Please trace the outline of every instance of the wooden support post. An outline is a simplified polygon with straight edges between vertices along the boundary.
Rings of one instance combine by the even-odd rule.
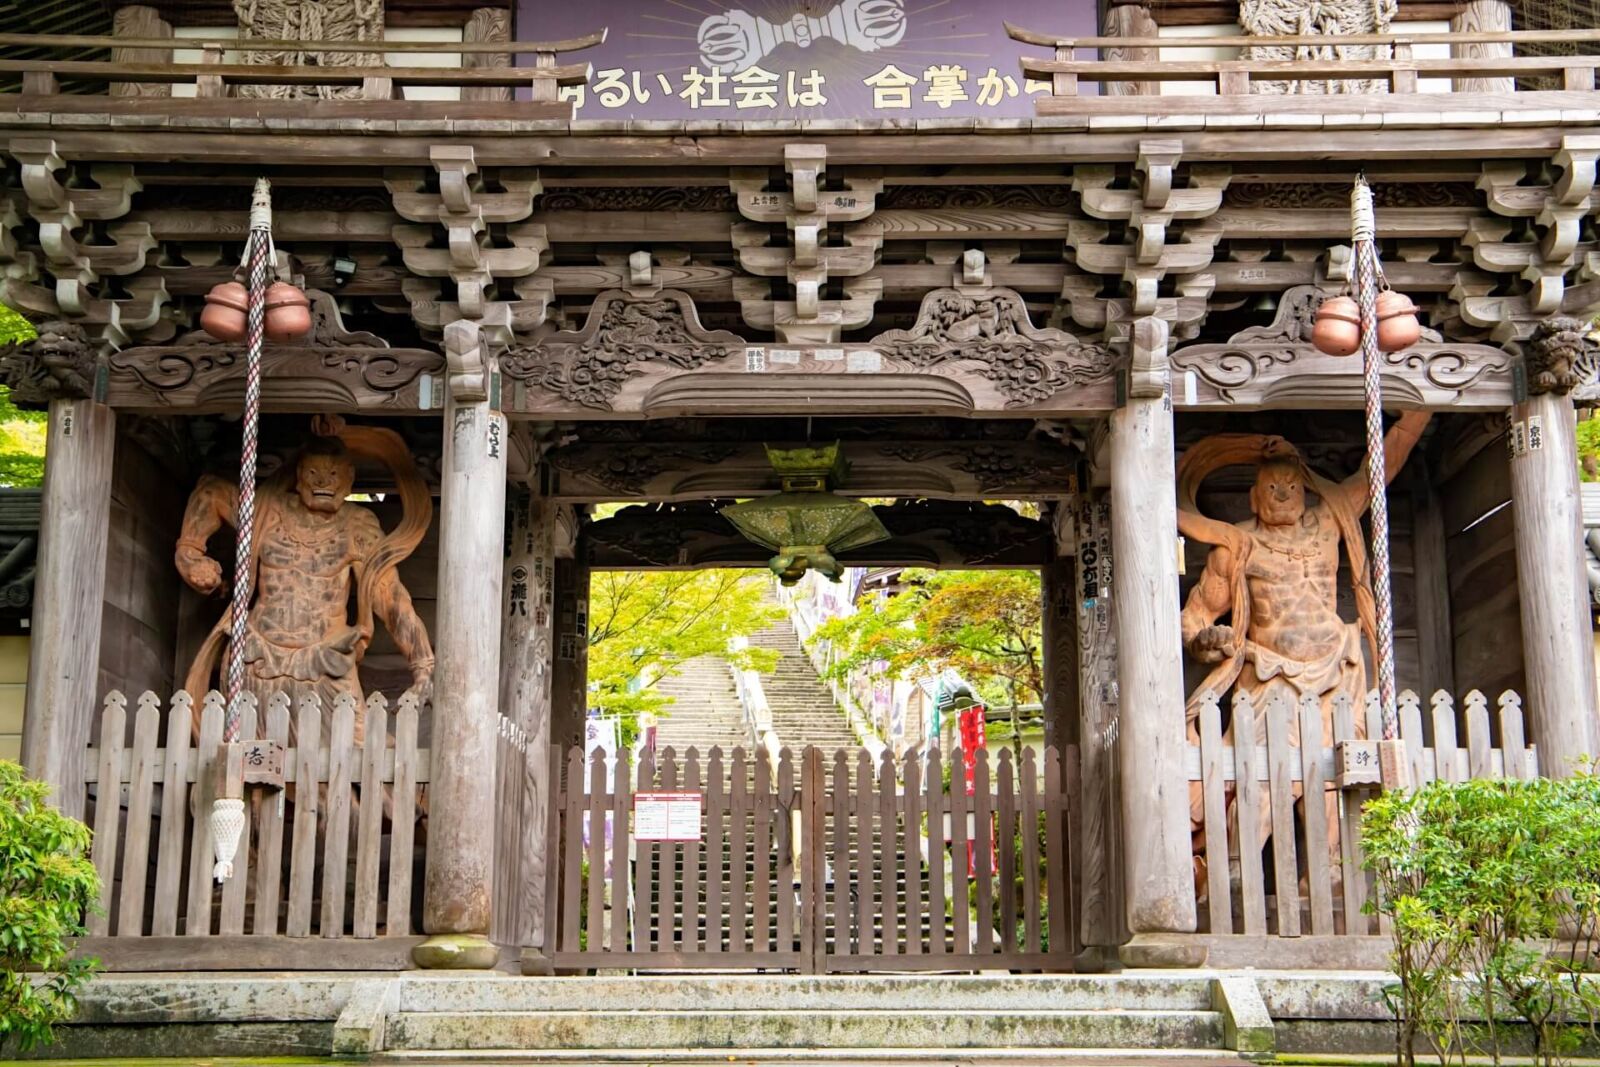
[[[441,503],[432,776],[423,922],[430,939],[414,949],[414,960],[422,967],[486,967],[494,965],[497,950],[487,940],[494,837],[493,800],[498,723],[501,590],[508,439],[505,418],[490,406],[485,388],[494,369],[484,366],[477,324],[459,320],[445,328],[445,350],[452,374],[444,411],[445,438],[441,469]]]
[[[1115,1],[1107,10],[1104,25],[1104,37],[1152,38],[1159,36],[1159,29],[1148,6],[1136,0]],[[1104,95],[1158,95],[1160,91],[1159,83],[1154,81],[1107,81],[1100,84],[1100,92]],[[1158,58],[1159,50],[1154,48],[1110,47],[1102,50],[1102,59],[1108,61],[1153,62]]]
[[[1111,490],[1118,664],[1124,834],[1139,844],[1124,851],[1126,916],[1132,939],[1120,952],[1129,966],[1199,966],[1205,959],[1203,947],[1159,936],[1192,933],[1196,928],[1185,762],[1183,667],[1180,630],[1174,436],[1167,352],[1166,321],[1148,316],[1132,324],[1124,404],[1110,415]]]
[[[505,8],[482,7],[473,10],[463,29],[463,42],[508,42],[510,38],[510,11]],[[463,67],[470,69],[495,69],[510,67],[512,56],[508,53],[468,53],[463,56]],[[502,86],[470,86],[462,88],[462,100],[495,101],[508,101],[512,99],[511,88]]]
[[[1118,710],[1117,643],[1112,592],[1113,558],[1109,500],[1105,489],[1084,489],[1078,500],[1074,600],[1077,616],[1079,676],[1080,830],[1077,849],[1081,871],[1080,938],[1086,949],[1076,969],[1096,970],[1104,967],[1106,955],[1123,940],[1118,907],[1119,868],[1117,790],[1117,718]]]
[[[135,4],[117,8],[113,20],[113,36],[137,39],[169,38],[173,36],[172,25],[162,18],[156,7]],[[168,64],[172,62],[172,52],[166,49],[118,47],[112,50],[112,63]],[[168,83],[113,82],[107,87],[111,96],[141,96],[170,97],[171,87]]]
[[[537,492],[520,493],[515,505],[506,572],[504,627],[502,637],[501,706],[504,714],[518,723],[527,735],[520,835],[523,852],[522,878],[518,889],[517,938],[526,964],[534,961],[534,971],[547,969],[528,957],[541,955],[544,943],[547,832],[551,793],[551,688],[553,680],[554,567],[553,544],[556,506]]]
[[[552,697],[552,749],[557,753],[583,741],[586,708],[587,658],[587,620],[589,589],[589,567],[581,557],[583,545],[580,538],[572,558],[557,558],[555,563],[556,635],[556,651]]]
[[[1422,455],[1413,455],[1409,463],[1411,471],[1411,499],[1413,510],[1413,551],[1418,640],[1422,691],[1430,694],[1440,689],[1454,691],[1454,649],[1451,606],[1446,560],[1446,539],[1441,501],[1433,486],[1428,465]]]
[[[1044,696],[1044,743],[1059,748],[1079,743],[1079,676],[1078,639],[1075,603],[1076,568],[1072,555],[1057,555],[1042,571],[1043,667],[1046,689]],[[1070,509],[1071,504],[1061,504],[1062,508]]]
[[[1508,30],[1512,28],[1512,6],[1505,0],[1468,0],[1465,6],[1451,20],[1450,27],[1451,33],[1471,33]],[[1508,42],[1463,42],[1450,45],[1452,58],[1478,59],[1492,60],[1512,56],[1513,44]],[[1458,92],[1508,94],[1515,91],[1515,79],[1506,77],[1478,78],[1452,78],[1453,91]]]
[[[1570,398],[1553,392],[1534,395],[1510,411],[1511,487],[1526,683],[1526,712],[1532,741],[1538,746],[1541,772],[1552,777],[1572,775],[1579,757],[1600,754],[1600,721],[1597,717],[1592,625],[1590,620],[1575,436],[1575,412]]]
[[[87,751],[98,701],[97,694],[116,418],[111,408],[86,399],[58,399],[50,402],[37,566],[33,590],[29,669],[21,744],[22,762],[32,776],[50,783],[58,808],[75,819],[83,816]]]

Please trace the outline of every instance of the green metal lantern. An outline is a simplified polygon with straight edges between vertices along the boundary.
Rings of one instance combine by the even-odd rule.
[[[816,570],[836,582],[844,572],[836,554],[882,541],[890,536],[868,504],[835,495],[830,490],[843,480],[847,467],[838,442],[827,445],[784,449],[766,448],[769,461],[780,478],[782,491],[776,495],[726,506],[719,511],[744,537],[776,552],[767,565],[787,585],[794,585],[809,570]]]

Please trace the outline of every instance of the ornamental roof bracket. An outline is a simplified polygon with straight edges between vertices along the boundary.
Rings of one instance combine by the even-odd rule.
[[[480,173],[471,146],[433,145],[429,154],[438,178],[438,191],[429,189],[422,168],[395,169],[386,173],[385,182],[396,211],[408,222],[394,225],[392,233],[407,268],[416,277],[403,280],[402,289],[423,332],[437,336],[452,322],[464,319],[477,322],[491,344],[504,345],[543,323],[553,290],[549,283],[534,278],[550,247],[545,226],[526,221],[543,186],[536,169],[504,168],[496,173],[492,189]],[[455,300],[444,300],[442,285],[434,278],[449,278],[456,288]],[[491,227],[502,227],[507,243],[499,246],[491,240]],[[508,288],[517,298],[508,300],[500,289]]]
[[[1477,219],[1467,239],[1477,264],[1487,271],[1520,274],[1531,286],[1525,300],[1529,316],[1553,314],[1568,306],[1564,296],[1568,274],[1593,248],[1593,241],[1584,241],[1583,222],[1596,208],[1595,183],[1597,158],[1600,154],[1600,137],[1589,135],[1567,135],[1549,163],[1555,178],[1524,185],[1525,167],[1516,161],[1486,161],[1477,182],[1491,212],[1505,220],[1528,219],[1539,235],[1538,245],[1514,240],[1517,228],[1510,222]],[[1524,337],[1532,325],[1524,325],[1515,332]]]
[[[129,165],[96,164],[88,168],[93,187],[71,187],[60,176],[68,167],[51,139],[17,138],[7,148],[20,165],[22,191],[0,210],[0,260],[4,260],[4,280],[0,282],[0,296],[11,306],[35,317],[54,317],[83,327],[90,338],[118,347],[159,326],[171,333],[161,314],[169,295],[160,279],[136,280],[128,285],[134,295],[118,300],[101,295],[103,277],[135,275],[144,268],[148,253],[158,246],[147,223],[121,223],[106,228],[111,244],[83,244],[86,224],[111,221],[125,216],[142,185]],[[37,225],[39,251],[19,247],[23,209]],[[43,273],[54,279],[51,287],[37,284]]]
[[[729,180],[741,216],[749,222],[734,223],[731,239],[742,268],[757,278],[734,278],[734,293],[750,326],[774,331],[787,342],[837,343],[842,332],[871,322],[882,282],[861,278],[875,267],[883,239],[881,223],[870,219],[883,186],[881,179],[848,177],[841,191],[825,190],[826,147],[819,144],[786,144],[784,165],[790,176],[790,192],[768,191],[765,170],[737,167]],[[772,300],[771,285],[760,278],[784,277],[795,293],[792,301]],[[844,300],[822,300],[820,293],[829,280],[846,278]],[[781,223],[788,234],[788,247],[766,247],[772,228]],[[842,227],[842,243],[830,244],[825,240],[830,226]]]

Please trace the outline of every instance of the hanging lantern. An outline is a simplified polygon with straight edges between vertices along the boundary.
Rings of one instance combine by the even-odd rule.
[[[1377,336],[1378,346],[1382,352],[1389,353],[1401,351],[1414,345],[1421,339],[1421,328],[1417,309],[1407,296],[1386,288],[1377,295],[1374,306],[1377,323]]]
[[[837,441],[830,445],[783,450],[767,446],[768,460],[780,477],[782,492],[776,495],[726,506],[719,511],[744,537],[776,552],[767,565],[786,585],[794,585],[809,570],[816,570],[836,582],[844,572],[836,554],[885,540],[890,536],[868,504],[834,495],[830,489],[842,479],[846,468]]]
[[[246,315],[248,296],[245,286],[235,280],[215,285],[205,297],[206,304],[200,315],[200,327],[210,336],[221,342],[238,342],[244,340],[246,333]]]
[[[1356,301],[1348,296],[1340,295],[1325,300],[1316,311],[1312,334],[1313,345],[1321,352],[1329,356],[1344,357],[1352,355],[1359,351],[1361,342],[1360,313]]]
[[[284,282],[275,282],[267,290],[265,301],[265,320],[264,327],[266,339],[279,344],[300,338],[310,331],[312,324],[309,299],[305,293],[294,285]]]

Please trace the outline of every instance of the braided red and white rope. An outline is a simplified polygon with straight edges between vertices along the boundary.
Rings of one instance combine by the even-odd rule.
[[[1383,417],[1380,374],[1382,358],[1377,339],[1376,301],[1383,277],[1375,240],[1375,217],[1371,190],[1363,178],[1357,178],[1352,194],[1352,235],[1356,298],[1360,311],[1363,365],[1368,488],[1370,510],[1372,579],[1375,604],[1375,637],[1379,696],[1384,740],[1398,738],[1393,637],[1393,618],[1389,547]]]
[[[247,286],[246,383],[237,515],[236,555],[227,679],[228,708],[224,727],[224,740],[238,740],[240,718],[237,698],[244,688],[244,652],[249,606],[253,589],[252,562],[261,385],[261,351],[264,334],[265,302],[271,269],[271,219],[270,186],[266,179],[257,179],[252,202],[247,250],[248,272]]]

